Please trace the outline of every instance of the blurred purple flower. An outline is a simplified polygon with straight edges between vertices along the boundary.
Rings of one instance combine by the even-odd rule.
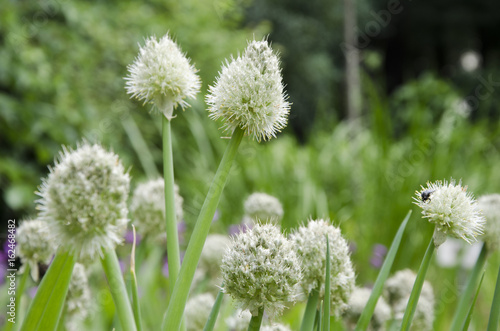
[[[125,273],[126,263],[121,259],[119,259],[119,265],[122,273]],[[130,260],[130,257],[129,258]]]
[[[353,241],[348,241],[348,245],[349,251],[352,255],[353,254],[357,252],[357,244]]]
[[[5,265],[2,262],[2,265],[0,265],[0,285],[1,285],[5,282],[5,278],[6,274],[7,274]]]
[[[384,261],[384,259],[387,253],[387,247],[381,244],[375,244],[373,247],[372,257],[371,255],[370,263],[374,268],[379,269],[382,265]]]
[[[124,236],[125,240],[126,243],[131,244],[133,243],[133,230],[128,230]],[[136,232],[136,245],[138,245],[141,241],[141,235]]]
[[[183,221],[179,222],[178,221],[177,226],[178,234],[179,244],[182,244],[181,245],[185,243],[185,239],[184,235],[186,231],[187,227],[186,223]]]
[[[28,289],[28,293],[31,298],[33,299],[35,296],[37,292],[38,288],[38,286],[34,286],[36,287],[32,287]]]
[[[220,213],[218,209],[217,208],[213,217],[212,222],[217,222],[215,221],[219,220],[220,216]]]
[[[228,229],[228,234],[231,236],[237,235],[241,233],[244,233],[253,227],[253,224],[243,224],[239,223],[241,224],[235,224],[231,225]]]
[[[164,259],[164,263],[162,269],[162,273],[164,276],[164,277],[168,278],[169,276],[169,274],[168,259],[166,256]]]

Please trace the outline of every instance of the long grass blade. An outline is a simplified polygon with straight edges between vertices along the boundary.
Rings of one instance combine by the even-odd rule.
[[[300,331],[308,331],[313,329],[316,317],[316,313],[319,299],[319,291],[315,290],[313,290],[309,295],[301,326]]]
[[[462,329],[463,331],[467,331],[469,328],[470,323],[471,319],[475,304],[476,303],[479,292],[480,289],[484,278],[485,273],[483,271],[483,273],[478,286],[477,287],[476,293],[472,303],[471,305]]]
[[[224,284],[222,284],[215,301],[206,324],[203,330],[204,331],[213,331],[221,306],[223,297],[224,294],[222,289],[224,286]]]
[[[500,321],[500,267],[499,269],[495,290],[489,320],[487,331],[496,331],[498,328]]]

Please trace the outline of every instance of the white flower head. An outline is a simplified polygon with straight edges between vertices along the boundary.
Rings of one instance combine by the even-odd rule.
[[[278,223],[282,219],[283,215],[283,207],[278,199],[270,195],[263,193],[252,193],[246,200],[244,204],[244,208],[245,214],[254,220],[259,221],[265,222],[270,221],[274,223]]]
[[[127,206],[130,178],[116,154],[107,151],[97,144],[91,145],[85,142],[75,150],[71,150],[64,147],[49,174],[43,181],[38,194],[42,198],[37,201],[41,219],[47,222],[50,232],[50,238],[62,248],[68,250],[81,260],[93,259],[97,256],[101,255],[103,248],[112,249],[118,244],[122,242],[128,221],[127,216],[128,211]]]
[[[291,243],[281,233],[275,225],[267,224],[257,224],[251,229],[234,237],[232,243],[223,258],[221,268],[224,287],[224,292],[230,295],[239,304],[240,308],[249,310],[253,315],[257,315],[259,310],[263,309],[271,318],[281,313],[287,302],[294,301],[296,292],[296,287],[301,277],[300,263]]]
[[[261,331],[291,331],[290,327],[286,325],[278,323],[273,323],[275,324],[267,325],[263,325],[260,330]]]
[[[400,322],[402,321],[413,286],[416,279],[416,274],[408,268],[397,272],[390,278],[386,281],[384,289],[384,294],[392,308],[393,309],[394,319]],[[411,330],[432,330],[434,319],[434,308],[435,300],[432,286],[428,281],[424,281],[422,289],[416,309],[415,316],[413,320]]]
[[[227,327],[232,331],[246,331],[248,328],[252,315],[248,310],[245,310],[237,309],[235,313],[231,316],[227,318],[225,322],[226,322]]]
[[[38,263],[48,264],[56,249],[54,242],[50,238],[50,232],[47,222],[40,220],[27,220],[22,222],[16,232],[17,247],[17,252],[23,264],[23,270],[25,265],[29,265],[31,271],[31,275],[34,281],[38,281],[39,274]]]
[[[290,235],[290,241],[292,242],[301,262],[303,270],[303,277],[300,284],[305,294],[309,294],[313,290],[319,291],[320,297],[320,301],[324,298],[325,288],[326,258],[326,235],[328,235],[330,251],[330,288],[331,314],[338,316],[347,308],[347,303],[355,285],[355,275],[349,253],[349,249],[347,241],[341,235],[340,229],[335,227],[325,220],[310,220],[307,225],[300,227]]]
[[[250,41],[244,53],[237,58],[233,58],[224,65],[215,85],[209,87],[209,94],[206,99],[209,106],[210,118],[215,119],[222,119],[224,128],[229,132],[233,132],[235,128],[239,127],[244,130],[246,135],[252,135],[258,142],[262,139],[269,140],[286,127],[290,106],[284,91],[278,57],[274,54],[267,41]]]
[[[165,238],[165,203],[164,178],[160,178],[139,184],[134,191],[130,205],[130,209],[132,220],[139,234],[144,237],[157,242]],[[174,184],[174,199],[177,222],[181,222],[183,218],[183,199],[179,193],[179,187]]]
[[[88,316],[89,310],[91,307],[91,295],[88,280],[84,266],[78,263],[76,263],[74,267],[71,279],[69,284],[67,296],[65,302],[66,310],[65,308],[66,316],[65,321],[66,329],[72,331],[81,330],[81,322]]]
[[[362,288],[356,287],[349,298],[348,307],[345,313],[344,317],[348,325],[352,326],[352,330],[357,323],[368,301],[372,291],[367,288]],[[368,330],[373,331],[380,331],[385,330],[385,324],[391,317],[391,309],[382,296],[380,297],[377,302]]]
[[[191,65],[189,60],[167,33],[167,34],[157,41],[155,36],[149,38],[145,40],[145,45],[140,47],[139,54],[133,63],[128,67],[129,75],[125,79],[127,93],[146,103],[153,103],[169,120],[173,117],[171,107],[165,107],[170,104],[174,106],[180,105],[183,108],[189,106],[185,99],[188,98],[194,98],[199,91],[201,86],[200,80],[193,65]]]
[[[422,187],[422,191],[416,191],[415,204],[422,208],[423,217],[428,219],[428,221],[435,224],[434,241],[437,247],[444,242],[447,235],[462,239],[469,243],[476,241],[478,236],[482,234],[484,226],[485,220],[481,214],[473,195],[467,191],[467,187],[462,187],[460,181],[457,185],[453,179],[449,182],[445,181],[438,181],[434,183],[428,183],[427,187]]]
[[[220,275],[220,268],[222,261],[223,256],[231,242],[230,238],[228,236],[219,234],[211,234],[207,236],[200,258],[199,267],[204,271],[213,278],[217,279]]]
[[[188,301],[186,305],[185,311],[185,315],[186,327],[187,331],[196,331],[203,330],[215,301],[213,295],[209,293],[203,293],[195,296]]]
[[[485,232],[483,238],[487,245],[489,250],[495,251],[500,248],[500,194],[491,194],[489,195],[485,195],[478,198],[478,207],[482,212],[486,220]]]

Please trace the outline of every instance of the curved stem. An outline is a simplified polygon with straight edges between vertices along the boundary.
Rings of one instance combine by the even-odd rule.
[[[250,321],[249,327],[248,327],[247,331],[256,331],[260,330],[260,327],[261,325],[264,312],[264,308],[260,308],[257,315],[252,317]]]

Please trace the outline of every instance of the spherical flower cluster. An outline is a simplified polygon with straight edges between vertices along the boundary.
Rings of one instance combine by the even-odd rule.
[[[344,315],[348,325],[353,329],[357,323],[368,301],[371,294],[371,290],[367,288],[360,288],[358,287],[354,289],[348,302],[348,309],[346,310]],[[391,309],[382,296],[380,297],[377,302],[368,330],[375,331],[382,331],[386,329],[385,324],[391,317]]]
[[[324,299],[325,287],[326,257],[326,235],[328,235],[330,251],[330,285],[331,313],[338,316],[347,308],[347,303],[351,293],[355,285],[355,275],[349,253],[348,243],[341,235],[340,229],[336,228],[327,221],[321,220],[310,221],[306,226],[299,227],[295,232],[290,235],[290,239],[301,261],[303,270],[303,278],[301,282],[301,286],[305,294],[309,294],[311,291],[316,290],[320,292],[320,300]]]
[[[226,319],[226,324],[230,331],[246,331],[248,328],[252,315],[248,310],[245,310],[237,309],[235,313],[231,316]]]
[[[274,323],[276,324],[269,325],[265,325],[261,327],[260,331],[291,331],[290,327],[286,325],[278,323]]]
[[[284,304],[294,300],[297,285],[301,277],[300,263],[291,243],[284,237],[276,226],[269,224],[257,225],[250,230],[235,237],[223,258],[221,268],[224,287],[224,292],[230,294],[242,309],[248,309],[253,315],[257,315],[260,309],[264,309],[271,318],[281,313],[284,308]]]
[[[131,202],[130,209],[132,220],[138,232],[142,237],[151,239],[154,241],[158,241],[165,237],[165,202],[164,181],[163,177],[158,179],[152,180],[139,184],[134,191]],[[174,184],[175,196],[174,201],[177,221],[181,222],[183,218],[183,199],[180,195],[178,186]]]
[[[251,41],[243,54],[236,59],[232,58],[232,62],[227,61],[220,74],[215,85],[210,87],[207,99],[211,118],[216,120],[220,118],[223,120],[225,129],[230,132],[239,127],[244,130],[246,135],[252,135],[258,142],[262,139],[267,140],[273,137],[286,126],[290,107],[283,86],[278,57],[274,54],[267,41]]]
[[[485,232],[483,238],[487,245],[489,250],[496,250],[500,248],[500,194],[491,194],[489,195],[481,196],[478,200],[478,207],[482,212],[486,220]]]
[[[422,208],[423,217],[435,224],[434,241],[437,247],[444,242],[447,234],[462,239],[469,243],[476,241],[478,235],[482,234],[485,221],[480,212],[476,202],[471,193],[467,192],[467,188],[461,186],[461,181],[457,184],[452,180],[451,182],[443,181],[445,182],[438,181],[434,183],[429,183],[426,188],[422,187],[422,191],[417,191],[414,199],[416,204]]]
[[[42,198],[37,201],[41,212],[40,217],[48,223],[52,240],[73,253],[81,260],[92,259],[101,254],[103,249],[113,249],[117,244],[122,242],[128,220],[127,215],[127,201],[129,189],[130,178],[116,154],[107,151],[97,144],[92,145],[85,143],[74,150],[64,149],[54,167],[43,181],[39,194]]]
[[[252,219],[256,221],[260,221],[265,222],[270,221],[274,223],[278,223],[282,219],[283,215],[283,209],[281,204],[279,200],[273,196],[263,193],[252,193],[247,199],[244,204],[244,210],[246,215]]]
[[[46,222],[41,220],[27,220],[22,222],[16,232],[17,247],[17,252],[23,264],[23,270],[25,265],[29,266],[33,280],[38,282],[39,274],[38,263],[48,264],[55,251],[55,246],[52,240],[50,240],[50,231]]]
[[[230,238],[227,236],[219,234],[212,234],[207,236],[201,255],[199,265],[200,268],[213,278],[216,279],[220,276],[220,268],[222,261],[223,256],[231,242]]]
[[[384,292],[386,298],[393,310],[395,320],[402,321],[413,286],[416,279],[416,274],[412,271],[407,269],[396,272],[391,278],[386,280]],[[416,309],[414,318],[412,324],[412,330],[432,330],[434,319],[434,308],[435,300],[432,287],[428,281],[425,281],[423,285],[422,289]]]
[[[76,263],[74,267],[68,290],[68,292],[65,303],[66,308],[65,309],[66,315],[65,322],[67,330],[81,330],[81,322],[88,316],[89,310],[91,307],[91,295],[87,277],[84,266],[78,263]]]
[[[194,67],[182,52],[176,43],[167,34],[158,41],[155,36],[145,40],[145,45],[139,49],[139,54],[133,64],[128,67],[129,75],[125,78],[126,82],[126,89],[128,93],[140,100],[144,100],[145,103],[151,103],[155,104],[159,111],[164,113],[170,120],[173,117],[172,110],[168,105],[178,106],[179,105],[184,108],[188,105],[184,98],[194,98],[200,89],[201,85],[200,80],[196,73],[197,71]]]
[[[185,310],[186,323],[186,327],[187,331],[198,331],[203,329],[207,321],[212,308],[215,302],[213,295],[209,293],[203,293],[205,294],[200,294],[192,298],[187,302]]]

